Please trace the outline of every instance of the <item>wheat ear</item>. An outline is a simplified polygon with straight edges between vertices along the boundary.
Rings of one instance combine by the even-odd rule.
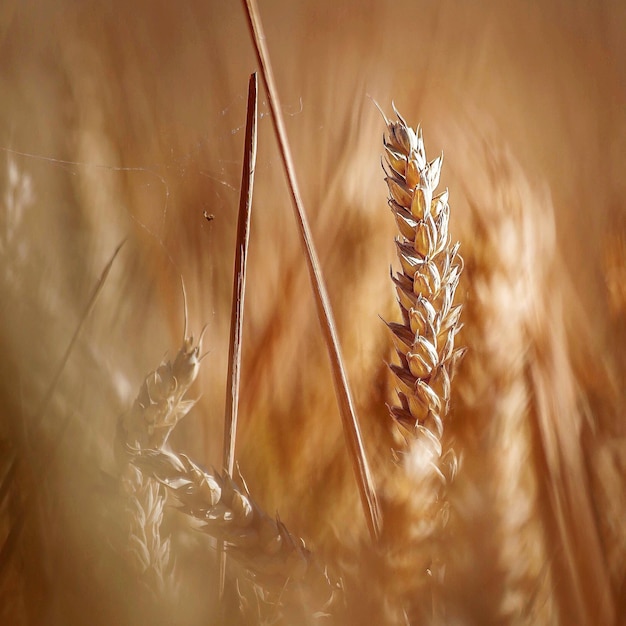
[[[400,605],[411,619],[423,621],[440,612],[434,605],[434,583],[439,583],[444,570],[439,546],[447,517],[446,486],[454,473],[455,461],[451,450],[446,451],[442,440],[450,396],[450,384],[455,365],[464,350],[455,349],[455,337],[460,328],[459,319],[462,306],[453,304],[463,263],[458,253],[459,243],[452,244],[448,229],[449,216],[448,191],[436,194],[443,157],[428,162],[420,128],[413,130],[396,111],[397,121],[386,120],[387,131],[384,141],[386,180],[390,194],[388,202],[399,228],[396,244],[401,270],[393,276],[402,317],[402,323],[388,322],[400,363],[390,366],[396,378],[399,404],[390,408],[390,412],[405,438],[406,446],[401,456],[402,464],[391,485],[387,485],[384,498],[384,517],[391,522],[385,530],[385,565],[392,570],[393,579],[411,581],[388,590],[388,605]]]
[[[402,270],[393,277],[403,318],[403,323],[389,323],[401,364],[390,366],[397,377],[400,406],[391,407],[391,415],[410,433],[420,432],[439,441],[443,433],[443,419],[448,410],[451,379],[455,364],[464,350],[454,348],[455,337],[460,328],[459,321],[461,306],[452,306],[462,267],[462,260],[458,253],[459,243],[452,245],[448,231],[449,211],[447,190],[435,196],[443,157],[427,162],[421,130],[413,131],[396,111],[398,121],[387,121],[388,134],[383,143],[388,169],[386,180],[390,192],[389,203],[400,232],[396,245]]]
[[[251,498],[245,484],[238,485],[229,475],[206,471],[184,454],[177,454],[163,450],[142,450],[134,458],[135,465],[167,487],[178,502],[180,510],[188,516],[199,530],[223,542],[230,556],[251,574],[255,582],[267,592],[284,601],[290,590],[300,592],[306,589],[307,597],[319,608],[330,602],[336,590],[326,574],[316,563],[302,541],[291,534],[280,520],[269,517]]]
[[[183,398],[199,372],[202,335],[196,345],[192,336],[187,336],[187,314],[186,299],[183,286],[185,309],[185,328],[182,345],[173,361],[162,362],[160,366],[146,377],[130,410],[119,419],[116,445],[122,470],[122,492],[128,500],[129,520],[129,552],[132,565],[148,588],[158,593],[174,589],[169,539],[161,537],[161,525],[165,503],[165,494],[162,486],[156,481],[143,475],[131,462],[131,453],[147,448],[160,449],[166,442],[172,430],[179,420],[187,414],[196,401]]]
[[[200,365],[200,355],[202,335],[195,346],[193,336],[186,336],[186,327],[182,345],[173,361],[165,361],[145,378],[131,409],[120,420],[118,426],[118,442],[133,448],[161,448],[180,419],[186,415],[195,403],[195,400],[185,400],[184,396],[197,376]]]
[[[528,349],[534,340],[528,328],[534,318],[546,317],[545,301],[557,297],[557,289],[544,293],[549,267],[554,256],[554,210],[546,189],[536,188],[510,152],[495,141],[480,139],[463,144],[463,151],[472,157],[459,174],[459,186],[469,205],[472,236],[465,247],[466,279],[473,289],[465,307],[462,340],[473,347],[455,384],[458,420],[453,427],[464,458],[463,481],[457,481],[451,498],[456,516],[457,559],[446,583],[448,596],[462,613],[473,616],[480,623],[555,624],[559,619],[554,591],[557,587],[551,562],[554,549],[546,540],[547,527],[542,521],[540,468],[537,464],[536,440],[533,431],[533,392],[528,374],[537,366]],[[546,382],[559,396],[561,377],[546,378]],[[487,587],[490,595],[480,593]]]

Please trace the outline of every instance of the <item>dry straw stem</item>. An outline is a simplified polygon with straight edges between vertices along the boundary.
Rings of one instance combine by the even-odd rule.
[[[154,477],[167,487],[179,503],[180,510],[191,518],[194,527],[226,543],[228,553],[253,576],[254,581],[277,598],[281,598],[288,587],[295,586],[296,591],[305,588],[319,610],[331,602],[336,591],[325,572],[314,561],[303,541],[292,536],[279,519],[272,519],[252,500],[245,485],[239,486],[226,474],[222,475],[204,470],[185,455],[159,450],[142,450],[134,459],[134,463],[147,475]]]
[[[292,202],[306,259],[318,314],[331,363],[334,384],[340,411],[346,443],[355,474],[362,504],[372,539],[379,538],[382,520],[373,480],[363,445],[359,424],[356,416],[342,357],[335,324],[328,296],[295,174],[295,170],[288,142],[280,103],[258,8],[254,0],[244,0],[250,31],[265,84],[275,132],[278,142],[282,161],[288,179]]]
[[[223,464],[225,470],[232,476],[234,469],[238,406],[240,382],[242,339],[248,245],[249,241],[252,199],[257,147],[257,74],[253,73],[249,79],[248,107],[244,148],[244,157],[237,232],[231,316],[231,333],[229,345],[229,360],[227,380],[228,386],[226,400]]]
[[[236,243],[232,301],[225,415],[223,456],[223,468],[231,476],[234,470],[241,367],[242,339],[246,276],[248,244],[249,245],[251,212],[257,148],[257,116],[258,104],[257,89],[258,85],[257,74],[253,73],[249,78],[248,102],[239,210]],[[219,554],[219,596],[223,597],[226,563],[225,556],[221,544],[218,548]]]
[[[35,420],[35,426],[38,426],[45,413],[67,363],[79,337],[85,322],[93,308],[104,285],[116,258],[124,244],[126,240],[122,240],[118,245],[103,270],[88,300],[83,313],[56,371],[55,375],[42,402],[41,408],[37,413]]]

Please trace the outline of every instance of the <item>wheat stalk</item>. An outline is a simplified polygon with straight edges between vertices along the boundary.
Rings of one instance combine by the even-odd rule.
[[[244,307],[248,249],[250,233],[252,200],[256,162],[257,142],[258,80],[255,72],[250,77],[248,88],[248,103],[246,121],[246,132],[244,142],[244,152],[236,244],[231,312],[231,320],[225,413],[223,455],[223,467],[231,476],[234,470],[240,387]],[[219,597],[223,599],[225,580],[226,558],[221,545],[218,547],[219,557]]]

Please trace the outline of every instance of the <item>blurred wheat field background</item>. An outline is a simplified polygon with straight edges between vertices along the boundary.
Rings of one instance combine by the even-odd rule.
[[[317,606],[305,591],[299,611],[285,610],[276,623],[398,624],[626,624],[626,425],[623,414],[626,358],[626,116],[626,5],[618,0],[526,2],[289,2],[261,1],[261,11],[302,192],[328,286],[367,451],[384,509],[385,541],[372,547],[345,447],[328,363],[263,90],[260,94],[259,139],[246,301],[237,461],[254,501],[283,522],[342,583],[341,597],[330,607]],[[4,357],[0,366],[0,622],[8,624],[273,623],[263,606],[239,609],[236,567],[228,572],[225,615],[216,605],[217,569],[214,546],[170,506],[163,513],[162,535],[170,537],[173,573],[162,593],[136,575],[128,557],[128,519],[114,446],[118,420],[132,405],[147,374],[179,351],[184,324],[181,276],[189,303],[189,330],[196,338],[206,323],[203,347],[208,353],[187,396],[199,400],[171,436],[171,446],[206,467],[220,468],[233,266],[248,77],[257,66],[242,6],[233,2],[7,2],[0,6],[0,330]],[[445,566],[443,575],[424,589],[425,570],[412,542],[421,531],[418,495],[392,453],[402,444],[386,405],[395,403],[391,334],[380,319],[400,320],[388,267],[398,267],[381,158],[385,125],[373,101],[390,115],[392,100],[413,127],[421,122],[429,159],[445,152],[440,188],[450,190],[450,231],[466,262],[456,297],[464,305],[457,344],[468,349],[454,379],[445,439],[459,460],[445,532],[436,538]],[[108,260],[125,239],[91,313],[84,310]],[[61,372],[64,353],[81,321],[84,326]]]

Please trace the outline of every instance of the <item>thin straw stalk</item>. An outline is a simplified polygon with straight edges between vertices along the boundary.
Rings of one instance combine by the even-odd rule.
[[[227,382],[228,386],[226,402],[223,462],[224,468],[231,476],[234,470],[239,391],[240,386],[242,339],[247,260],[247,255],[249,240],[252,199],[257,147],[257,74],[253,72],[249,81],[248,104],[242,178],[237,233],[234,278],[231,315],[230,343]]]
[[[351,395],[329,299],[297,182],[293,160],[287,138],[282,112],[266,42],[265,34],[255,0],[244,0],[248,24],[265,85],[275,133],[279,144],[279,149],[288,182],[301,241],[304,251],[317,310],[330,360],[334,383],[348,451],[356,477],[360,497],[371,537],[374,541],[379,538],[382,524],[380,510],[371,473],[364,449],[362,438]]]
[[[249,242],[252,200],[257,148],[257,123],[258,101],[257,92],[258,82],[256,72],[250,76],[249,83],[246,128],[237,232],[232,301],[225,415],[223,459],[223,468],[229,475],[233,475],[235,460],[235,453],[240,383],[243,322],[248,246]],[[226,560],[223,543],[219,542],[218,546],[219,558],[219,594],[221,600],[224,591]]]

